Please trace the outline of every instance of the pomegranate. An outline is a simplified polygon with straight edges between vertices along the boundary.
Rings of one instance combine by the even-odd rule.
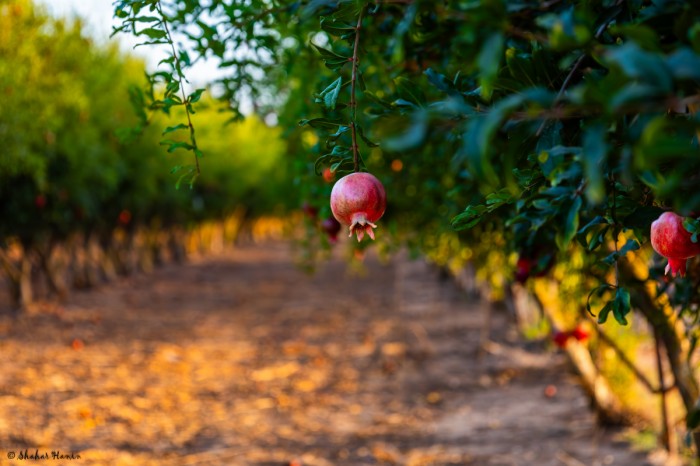
[[[651,226],[651,241],[653,249],[658,253],[668,259],[668,263],[665,269],[666,275],[670,270],[672,277],[678,274],[682,277],[686,275],[686,265],[687,259],[700,254],[700,243],[693,243],[691,239],[691,234],[683,226],[683,217],[671,212],[664,212]]]
[[[332,183],[335,179],[335,172],[331,171],[331,169],[329,168],[325,168],[322,173],[322,176],[325,182],[330,183]]]
[[[126,226],[131,222],[132,216],[132,215],[130,211],[125,209],[121,211],[118,217],[118,220],[121,225]]]
[[[349,226],[349,237],[356,233],[358,242],[362,240],[365,233],[375,240],[373,229],[377,227],[375,222],[381,218],[385,211],[386,205],[386,194],[382,183],[374,176],[368,173],[357,172],[347,175],[339,180],[332,188],[330,203],[334,217],[342,224]]]
[[[42,209],[46,207],[47,201],[45,196],[41,194],[40,194],[35,197],[34,201],[35,205],[38,209]]]
[[[314,206],[313,206],[308,202],[304,202],[302,205],[302,210],[307,217],[311,219],[315,219],[317,217],[318,213],[318,209]]]
[[[327,218],[321,223],[321,227],[324,232],[328,235],[328,238],[331,243],[335,243],[337,240],[337,236],[341,228],[341,224],[332,216]]]
[[[556,346],[560,348],[565,348],[567,345],[568,339],[569,339],[571,335],[567,332],[561,331],[555,331],[552,337],[552,339]]]
[[[557,387],[554,385],[550,384],[545,387],[544,392],[545,397],[549,398],[553,398],[557,393]]]
[[[584,342],[585,341],[589,338],[589,334],[583,327],[579,325],[569,332],[571,336],[575,339],[580,342]]]
[[[516,264],[516,269],[514,277],[517,282],[523,284],[531,277],[537,278],[546,276],[553,266],[555,262],[555,257],[551,254],[543,254],[538,250],[529,252],[529,254],[521,252]]]
[[[515,276],[515,280],[519,283],[523,284],[529,279],[532,265],[532,262],[529,258],[519,257],[516,266]]]

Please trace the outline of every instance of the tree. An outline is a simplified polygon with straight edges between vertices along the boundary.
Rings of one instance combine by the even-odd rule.
[[[580,276],[573,313],[592,312],[602,326],[611,315],[618,324],[626,326],[633,310],[650,322],[664,347],[687,414],[688,429],[694,433],[700,423],[698,375],[692,354],[698,334],[698,268],[694,266],[689,279],[664,280],[657,260],[649,264],[650,273],[633,269],[632,257],[648,250],[649,224],[666,209],[690,216],[700,205],[696,187],[699,170],[697,93],[700,70],[700,8],[695,2],[606,0],[561,2],[479,0],[472,2],[322,0],[287,2],[270,0],[201,2],[194,0],[116,1],[115,16],[125,21],[120,28],[157,43],[175,44],[174,34],[183,40],[162,72],[154,74],[166,88],[164,97],[152,100],[153,108],[167,101],[169,85],[180,80],[190,56],[219,58],[221,67],[231,73],[218,86],[237,118],[241,99],[251,97],[261,112],[276,111],[291,152],[300,162],[297,176],[310,186],[312,172],[327,166],[339,173],[368,168],[387,182],[390,218],[401,238],[431,254],[439,247],[435,239],[445,234],[457,239],[447,249],[455,256],[466,248],[477,252],[492,240],[503,250],[528,256],[544,248],[561,262],[582,252],[584,261],[570,270]],[[310,127],[319,136],[310,148],[306,135]],[[686,228],[697,232],[697,222],[689,220]]]
[[[226,126],[229,116],[221,111],[221,104],[202,98],[197,116],[210,166],[190,192],[176,189],[177,177],[163,169],[164,159],[183,166],[190,160],[166,150],[185,143],[176,130],[165,132],[171,142],[162,147],[158,144],[164,127],[175,126],[165,115],[134,114],[133,105],[139,108],[146,95],[139,89],[144,71],[143,63],[120,52],[117,47],[96,45],[85,35],[81,22],[53,19],[29,0],[0,1],[0,90],[3,95],[3,111],[0,117],[0,140],[4,149],[0,162],[0,231],[0,263],[9,279],[16,304],[26,307],[32,300],[32,270],[42,269],[53,292],[65,295],[72,280],[85,287],[98,280],[68,264],[57,265],[53,259],[55,249],[70,249],[68,262],[76,263],[76,256],[95,256],[86,252],[96,243],[102,251],[102,264],[85,264],[92,269],[102,268],[105,276],[116,271],[131,272],[127,264],[107,264],[119,260],[117,238],[124,237],[122,255],[132,252],[134,238],[149,231],[168,233],[172,227],[187,228],[205,220],[220,220],[240,208],[256,214],[272,210],[285,201],[277,192],[288,187],[280,174],[286,167],[276,130],[253,118],[236,127]],[[173,109],[173,118],[185,116],[182,107]],[[261,138],[269,141],[263,148],[256,144]],[[140,137],[135,137],[133,128],[139,126]]]

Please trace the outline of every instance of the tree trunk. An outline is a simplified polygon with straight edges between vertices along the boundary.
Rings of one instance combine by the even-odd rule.
[[[682,343],[686,337],[682,324],[675,315],[673,310],[656,304],[644,286],[644,282],[639,280],[631,269],[624,261],[620,261],[619,267],[624,283],[632,284],[631,295],[633,307],[639,310],[653,327],[655,333],[664,347],[675,382],[682,399],[687,414],[696,412],[700,391],[697,380],[697,374],[691,363],[687,350]],[[696,457],[700,459],[700,430],[692,433],[695,446]]]
[[[599,423],[606,425],[628,425],[630,421],[624,413],[619,400],[612,390],[607,380],[599,371],[587,347],[575,341],[571,341],[566,344],[565,350],[580,377],[582,386],[594,404]],[[562,328],[561,324],[549,309],[545,307],[537,294],[532,292],[532,300],[539,308],[541,314],[550,324],[552,328]]]
[[[62,300],[66,298],[68,294],[68,289],[61,275],[64,268],[54,263],[54,253],[56,250],[57,242],[55,238],[50,238],[43,248],[37,249],[40,267],[44,274],[50,292],[58,296],[58,298]]]
[[[32,262],[30,256],[30,251],[24,249],[20,265],[19,290],[19,304],[20,308],[25,310],[29,308],[33,302],[32,271]]]

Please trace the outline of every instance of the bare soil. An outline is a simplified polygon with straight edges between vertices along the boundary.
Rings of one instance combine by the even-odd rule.
[[[47,459],[29,464],[112,465],[306,465],[535,465],[540,466],[651,465],[645,453],[633,452],[617,432],[596,427],[586,399],[562,355],[520,340],[506,311],[494,312],[488,350],[479,356],[479,340],[486,303],[468,299],[452,282],[438,280],[436,272],[423,262],[398,257],[385,265],[370,255],[364,276],[350,274],[344,261],[333,258],[310,277],[294,266],[293,253],[286,242],[244,246],[217,256],[194,260],[185,265],[172,265],[95,290],[75,294],[62,306],[46,304],[40,312],[0,318],[0,464],[23,465],[20,454],[81,455],[75,460]],[[557,388],[553,397],[544,396],[548,385]]]

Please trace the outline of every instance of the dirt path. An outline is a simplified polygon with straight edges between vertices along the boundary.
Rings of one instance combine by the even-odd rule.
[[[8,460],[10,453],[80,454],[81,460],[44,460],[31,464],[120,465],[361,465],[609,465],[642,466],[650,463],[608,433],[595,428],[586,400],[569,375],[563,357],[525,348],[514,333],[505,314],[494,315],[493,343],[483,360],[477,359],[482,304],[468,301],[451,283],[440,283],[426,264],[399,259],[385,266],[369,257],[365,277],[351,277],[342,261],[331,261],[310,278],[295,267],[287,244],[244,247],[222,256],[166,268],[88,293],[77,294],[61,308],[16,319],[0,319],[0,464],[24,464],[28,461]],[[548,383],[559,389],[553,399],[543,396]]]

